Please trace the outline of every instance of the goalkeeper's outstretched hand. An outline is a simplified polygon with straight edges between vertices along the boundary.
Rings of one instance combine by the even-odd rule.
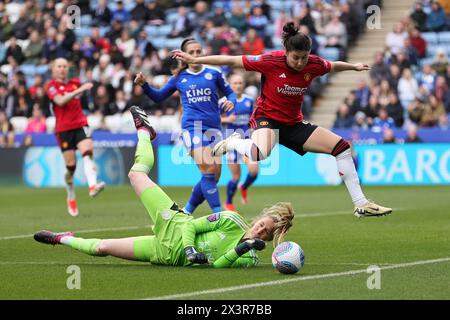
[[[205,254],[197,252],[193,246],[189,246],[184,248],[187,260],[193,263],[200,264],[205,264],[209,262],[208,259]]]
[[[266,244],[263,240],[255,238],[256,239],[252,239],[246,240],[237,246],[236,246],[235,250],[238,255],[241,256],[246,253],[252,249],[258,250],[259,251],[264,249]]]

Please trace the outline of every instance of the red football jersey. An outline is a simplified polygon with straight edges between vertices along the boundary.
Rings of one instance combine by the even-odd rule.
[[[301,109],[305,93],[312,80],[317,76],[321,76],[331,71],[331,62],[314,55],[310,55],[307,63],[302,71],[297,71],[288,66],[287,64],[285,51],[274,51],[258,56],[243,56],[243,60],[244,68],[249,71],[256,71],[262,73],[261,82],[261,93],[258,98],[253,117],[262,117],[269,118],[284,124],[291,125],[295,124],[303,120],[303,116]]]
[[[46,87],[46,92],[49,98],[53,103],[53,112],[56,118],[55,133],[81,128],[88,125],[86,116],[83,114],[80,99],[76,98],[72,99],[63,106],[60,106],[53,102],[54,97],[57,95],[63,95],[66,93],[71,92],[80,87],[80,81],[76,78],[72,78],[66,83],[59,82],[55,80],[50,80]]]

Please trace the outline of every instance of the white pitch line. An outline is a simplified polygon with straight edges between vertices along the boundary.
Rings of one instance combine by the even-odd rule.
[[[86,230],[72,231],[76,234],[83,233],[97,232],[108,231],[117,231],[132,230],[145,228],[153,226],[151,225],[147,225],[145,226],[138,226],[120,227],[108,228],[96,229]],[[319,217],[323,216],[346,215],[351,215],[351,211],[346,210],[346,211],[322,212],[318,212],[301,214],[295,215],[295,218],[300,218]],[[3,240],[9,240],[27,238],[31,237],[35,234],[27,234],[23,235],[16,235],[12,236],[0,237],[0,241]],[[395,211],[401,211],[407,209],[401,208],[399,209],[395,209]]]
[[[77,263],[58,261],[0,261],[0,266],[3,265],[142,265],[146,264],[142,262],[140,263],[128,263],[117,261],[119,262],[75,262]]]
[[[367,273],[367,269],[362,269],[358,270],[352,270],[344,272],[336,273],[322,274],[302,277],[302,276],[283,280],[279,280],[236,286],[221,288],[191,292],[178,294],[155,297],[144,298],[143,300],[168,300],[205,295],[229,292],[242,290],[261,287],[280,285],[302,281],[321,279],[355,275],[363,273]],[[385,270],[409,267],[421,265],[445,262],[450,261],[450,257],[445,257],[447,258],[417,261],[407,263],[397,264],[389,266],[380,267],[380,270]]]
[[[97,232],[110,231],[116,231],[131,230],[147,228],[153,226],[151,225],[146,225],[142,226],[136,226],[120,227],[106,228],[96,229],[84,230],[72,231],[76,234],[83,233]],[[19,239],[32,237],[35,235],[33,234],[28,234],[24,235],[18,235],[14,236],[0,237],[0,240],[6,240]]]

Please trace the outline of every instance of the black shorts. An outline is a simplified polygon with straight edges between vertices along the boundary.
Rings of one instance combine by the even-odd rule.
[[[269,118],[258,118],[250,120],[250,127],[255,130],[262,128],[269,128],[274,130],[278,130],[279,143],[284,146],[292,150],[302,156],[306,154],[307,152],[303,150],[303,146],[313,132],[318,126],[310,123],[306,121],[303,121],[293,125],[289,125],[283,124],[279,122]]]
[[[84,126],[84,127],[57,133],[56,134],[57,141],[59,146],[63,152],[69,150],[76,150],[78,143],[85,139],[90,139],[91,137],[90,129],[88,126]]]

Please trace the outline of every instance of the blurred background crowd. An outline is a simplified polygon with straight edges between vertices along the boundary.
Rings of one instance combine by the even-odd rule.
[[[176,62],[170,55],[170,50],[178,48],[183,38],[191,36],[201,41],[206,54],[257,55],[268,51],[281,49],[282,26],[290,20],[301,26],[301,31],[311,36],[313,43],[312,52],[330,60],[345,60],[349,48],[357,44],[358,39],[365,30],[366,8],[374,3],[382,8],[382,1],[356,0],[250,0],[208,1],[162,0],[108,1],[104,0],[52,1],[27,0],[23,1],[0,1],[0,146],[14,146],[14,134],[19,132],[36,133],[52,132],[54,124],[50,103],[45,92],[45,84],[50,78],[49,62],[58,57],[68,58],[70,65],[70,77],[79,77],[82,82],[93,82],[94,86],[89,94],[82,95],[82,104],[92,128],[98,130],[121,131],[121,122],[117,120],[133,105],[139,105],[153,117],[160,118],[166,125],[163,129],[170,131],[178,126],[181,108],[177,93],[163,103],[155,103],[145,96],[141,87],[133,84],[135,73],[142,72],[152,86],[161,87],[166,83]],[[422,127],[448,127],[450,111],[450,67],[448,60],[450,50],[449,1],[416,1],[410,12],[386,37],[386,46],[375,53],[371,63],[370,82],[361,81],[338,108],[334,127],[376,130],[414,125]],[[306,95],[303,110],[307,120],[314,111],[314,103],[329,80],[325,77],[315,79]],[[256,73],[246,73],[246,93],[254,98],[258,97],[260,80]],[[67,7],[77,5],[81,13],[79,26],[71,29]],[[223,69],[227,75],[232,70]]]

